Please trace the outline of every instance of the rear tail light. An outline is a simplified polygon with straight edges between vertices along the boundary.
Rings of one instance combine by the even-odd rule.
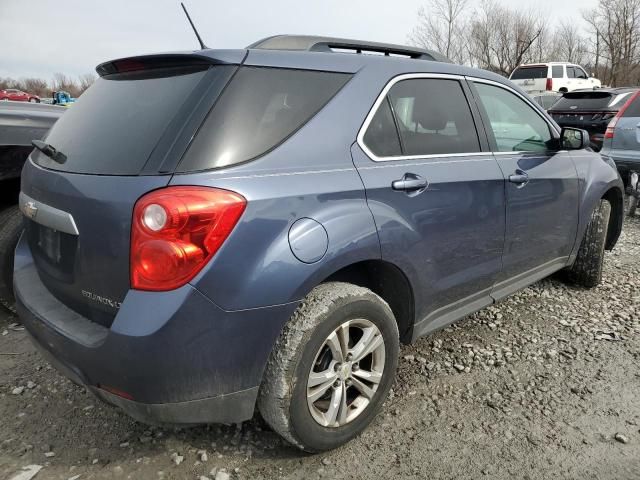
[[[553,79],[551,78],[547,78],[546,81],[546,90],[549,91],[553,91]]]
[[[246,206],[246,199],[235,192],[207,187],[175,186],[154,191],[140,198],[135,205],[132,226],[131,253],[131,285],[133,289],[155,291],[163,291],[175,289],[189,282],[217,252],[236,225]]]
[[[615,129],[619,120],[624,114],[627,109],[631,104],[638,96],[640,93],[640,89],[630,97],[627,101],[612,119],[609,123],[606,130],[604,137],[606,139],[613,139],[615,135]]]

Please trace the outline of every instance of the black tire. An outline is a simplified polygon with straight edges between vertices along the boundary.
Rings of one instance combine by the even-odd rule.
[[[593,211],[578,252],[575,262],[567,271],[567,278],[571,283],[588,288],[593,288],[601,283],[605,244],[607,236],[609,220],[611,212],[611,206],[609,202],[605,200],[600,200],[600,202]]]
[[[0,211],[0,303],[13,310],[15,302],[13,290],[13,266],[15,249],[20,235],[23,229],[22,215],[17,206],[13,206]]]
[[[333,282],[319,285],[312,291],[298,308],[284,328],[271,354],[259,393],[258,408],[266,422],[278,433],[295,446],[308,452],[318,452],[333,449],[356,437],[370,424],[380,409],[393,383],[399,355],[399,335],[395,318],[387,303],[368,289],[345,283]],[[326,340],[344,321],[362,318],[376,326],[384,342],[384,368],[378,386],[369,403],[361,413],[344,425],[329,427],[323,426],[314,419],[307,401],[307,384],[309,375]]]
[[[638,198],[634,195],[630,195],[629,198],[628,207],[627,212],[628,216],[634,216],[636,212],[638,204]]]

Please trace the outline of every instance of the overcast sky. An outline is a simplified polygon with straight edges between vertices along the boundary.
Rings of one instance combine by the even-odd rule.
[[[55,71],[74,76],[94,71],[95,66],[103,61],[124,56],[163,51],[193,49],[197,47],[196,40],[176,0],[0,0],[0,76],[22,77],[37,76],[49,79]],[[242,48],[260,38],[279,33],[318,34],[405,44],[407,36],[416,23],[416,13],[425,0],[184,0],[206,44],[216,48]],[[557,18],[574,18],[580,23],[580,11],[595,5],[595,0],[501,0],[503,4],[538,9],[552,22]]]

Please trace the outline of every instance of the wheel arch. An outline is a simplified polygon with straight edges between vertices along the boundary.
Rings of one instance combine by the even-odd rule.
[[[607,236],[605,247],[606,250],[612,250],[617,242],[622,230],[624,215],[624,197],[620,188],[612,187],[604,193],[604,194],[601,198],[608,201],[611,206],[611,214],[609,220]]]
[[[371,290],[388,303],[396,319],[401,342],[407,344],[411,342],[415,320],[415,303],[413,290],[407,277],[400,268],[389,262],[379,259],[373,259],[356,262],[343,267],[326,277],[321,283],[339,281],[354,284]]]

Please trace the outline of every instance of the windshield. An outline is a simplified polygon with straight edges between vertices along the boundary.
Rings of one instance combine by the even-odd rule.
[[[67,157],[65,163],[59,163],[40,153],[33,154],[35,162],[43,167],[66,172],[111,175],[138,175],[169,124],[206,72],[203,68],[184,67],[158,70],[152,72],[111,75],[98,79],[66,112],[54,126],[45,141]]]

